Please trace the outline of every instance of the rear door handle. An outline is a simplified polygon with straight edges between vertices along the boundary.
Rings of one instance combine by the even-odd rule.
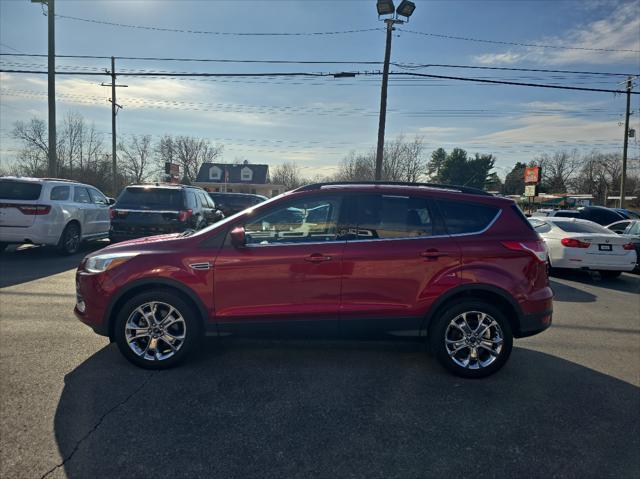
[[[333,258],[330,256],[324,255],[319,253],[315,253],[303,259],[305,260],[305,261],[314,263],[318,263],[328,261],[329,261]]]
[[[439,251],[435,249],[430,249],[420,253],[420,256],[426,259],[431,260],[435,260],[440,257],[446,256],[450,256],[450,253],[444,252]]]

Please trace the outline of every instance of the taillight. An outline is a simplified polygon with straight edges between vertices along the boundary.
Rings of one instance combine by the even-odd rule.
[[[575,248],[588,248],[590,247],[590,243],[584,242],[574,238],[564,238],[561,240],[561,244],[566,247]]]
[[[112,208],[110,210],[110,218],[112,219],[119,218],[123,218],[127,216],[129,212],[125,210],[119,210]]]
[[[179,211],[178,218],[179,221],[184,222],[188,220],[193,214],[193,210],[191,209],[186,209],[188,210],[183,210]]]
[[[28,215],[45,215],[49,213],[51,209],[51,205],[19,205],[18,208],[23,214]]]
[[[526,252],[530,254],[537,260],[542,263],[546,262],[548,257],[547,253],[547,249],[545,243],[541,240],[536,241],[505,241],[501,242],[503,246],[510,250],[517,251],[521,251]]]
[[[635,248],[635,247],[634,243],[627,243],[623,245],[623,249],[626,250],[634,250]]]

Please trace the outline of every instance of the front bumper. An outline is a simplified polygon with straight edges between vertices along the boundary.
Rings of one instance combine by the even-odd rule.
[[[108,326],[105,319],[105,313],[107,309],[108,299],[110,296],[104,286],[104,279],[102,274],[94,274],[78,271],[76,274],[76,304],[74,308],[74,314],[80,321],[89,326],[98,334],[105,336],[109,336]]]

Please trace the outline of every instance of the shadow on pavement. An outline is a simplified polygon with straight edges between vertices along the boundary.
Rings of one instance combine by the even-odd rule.
[[[639,387],[555,357],[527,349],[515,348],[509,364],[495,376],[479,381],[464,380],[448,375],[423,350],[421,344],[378,342],[329,342],[225,340],[209,340],[206,348],[180,368],[160,372],[146,371],[127,364],[113,344],[104,348],[67,375],[54,420],[55,435],[67,477],[235,477],[239,478],[302,477],[640,477]]]
[[[0,288],[20,284],[63,272],[77,267],[84,256],[93,251],[103,248],[110,243],[103,241],[96,241],[83,244],[79,253],[69,256],[62,256],[54,247],[32,246],[22,246],[17,249],[10,247],[4,252],[0,253]]]
[[[567,270],[561,270],[553,272],[553,277],[578,282],[584,284],[617,291],[624,292],[640,293],[640,276],[630,273],[623,273],[620,277],[612,279],[601,278],[594,276],[587,272]]]
[[[550,278],[550,285],[554,294],[554,301],[565,302],[596,302],[597,296],[595,295],[577,288],[561,283]]]

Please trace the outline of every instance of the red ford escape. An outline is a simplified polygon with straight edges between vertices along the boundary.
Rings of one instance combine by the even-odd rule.
[[[548,283],[545,246],[513,201],[470,188],[424,184],[377,183],[322,183],[302,187],[227,218],[200,231],[149,237],[117,244],[88,255],[78,267],[76,316],[99,334],[111,337],[128,360],[144,368],[166,368],[176,365],[198,346],[202,335],[255,334],[283,336],[291,334],[368,335],[378,333],[426,339],[434,355],[452,373],[466,377],[483,377],[503,367],[511,352],[513,339],[540,333],[552,324],[552,293]]]

